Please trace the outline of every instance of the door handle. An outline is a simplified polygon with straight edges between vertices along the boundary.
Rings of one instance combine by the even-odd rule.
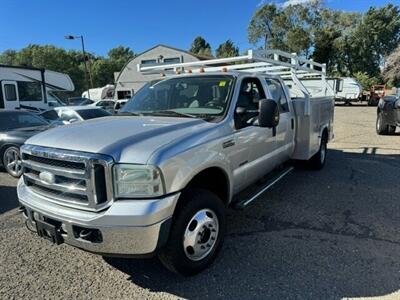
[[[235,145],[235,143],[234,139],[229,139],[231,140],[228,140],[224,142],[223,141],[222,147],[225,148],[231,147]]]
[[[291,118],[291,128],[293,131],[294,127],[294,120],[295,119]]]

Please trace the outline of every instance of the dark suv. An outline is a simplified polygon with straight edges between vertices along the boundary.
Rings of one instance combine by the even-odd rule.
[[[394,96],[386,96],[382,98],[379,102],[377,112],[376,130],[377,134],[382,135],[390,135],[395,133],[397,126],[400,126],[400,100],[399,96],[392,95]]]

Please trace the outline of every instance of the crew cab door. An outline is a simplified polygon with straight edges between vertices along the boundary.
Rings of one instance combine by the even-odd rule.
[[[2,97],[3,101],[0,105],[0,107],[2,107],[6,109],[14,109],[18,107],[19,107],[19,99],[18,94],[17,83],[14,81],[1,81]]]
[[[294,150],[295,124],[294,116],[289,100],[289,96],[286,92],[280,80],[273,78],[265,78],[265,80],[272,98],[274,100],[278,103],[280,114],[280,118],[279,123],[276,129],[276,157],[279,161],[281,163],[289,160]]]
[[[256,77],[244,77],[240,84],[240,89],[236,105],[235,114],[235,128],[236,142],[245,149],[248,155],[246,160],[239,162],[241,173],[246,172],[241,185],[246,186],[254,182],[276,167],[276,159],[274,155],[276,148],[276,138],[272,128],[262,128],[257,125],[258,109],[258,101],[266,98],[266,94],[260,79]]]

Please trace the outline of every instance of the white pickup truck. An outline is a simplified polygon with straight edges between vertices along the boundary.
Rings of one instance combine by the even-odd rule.
[[[35,229],[39,235],[57,244],[65,243],[100,255],[138,257],[157,254],[167,268],[184,275],[193,275],[204,269],[214,260],[223,243],[226,222],[225,211],[228,206],[243,208],[247,206],[291,170],[290,163],[294,160],[306,161],[312,168],[321,169],[325,164],[328,141],[333,137],[333,114],[334,110],[333,91],[325,81],[325,66],[279,51],[250,52],[246,55],[232,58],[159,66],[137,66],[142,71],[168,73],[175,71],[180,74],[165,77],[144,87],[127,103],[120,114],[53,129],[32,137],[21,149],[24,173],[18,184],[18,197],[27,225]],[[319,79],[321,84],[306,88],[307,80],[301,80],[311,76]]]

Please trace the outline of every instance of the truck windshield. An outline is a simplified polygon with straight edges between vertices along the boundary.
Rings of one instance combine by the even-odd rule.
[[[178,117],[189,117],[196,118],[213,119],[224,116],[229,104],[229,100],[234,80],[233,76],[225,75],[210,75],[208,76],[200,76],[180,77],[163,80],[155,83],[153,82],[149,83],[141,89],[133,96],[123,108],[120,113]]]

